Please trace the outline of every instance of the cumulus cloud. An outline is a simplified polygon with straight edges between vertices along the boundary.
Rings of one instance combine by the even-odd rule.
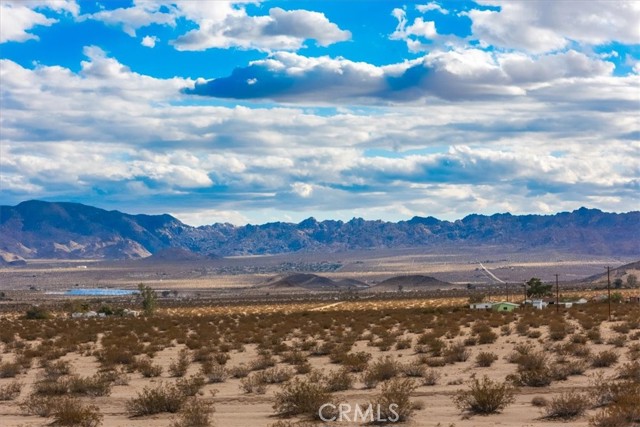
[[[188,222],[203,223],[212,221],[257,222],[289,216],[350,217],[356,215],[396,219],[422,213],[456,218],[468,212],[537,211],[546,204],[555,210],[586,205],[621,211],[638,203],[640,145],[628,136],[637,132],[637,105],[611,111],[590,108],[606,99],[616,102],[632,100],[638,77],[566,77],[578,73],[593,73],[569,55],[565,60],[573,64],[572,72],[552,74],[554,85],[514,70],[506,73],[497,58],[487,68],[469,69],[463,58],[458,63],[446,57],[429,57],[432,62],[443,61],[453,74],[465,71],[489,84],[496,74],[543,96],[516,97],[508,103],[487,98],[464,104],[464,115],[459,104],[433,97],[429,105],[403,105],[393,108],[371,107],[365,112],[315,113],[313,109],[228,107],[209,105],[190,105],[179,89],[194,83],[185,79],[160,79],[136,73],[98,47],[87,47],[79,72],[58,66],[41,66],[30,69],[8,60],[0,61],[2,125],[0,149],[1,193],[5,204],[31,198],[81,199],[89,203],[141,211],[173,211]],[[349,62],[341,63],[291,55],[269,58],[271,69],[295,70],[282,62],[290,60],[302,77],[312,69],[317,74],[336,72],[377,81],[406,71]],[[506,55],[502,62],[521,60]],[[570,109],[563,102],[573,102]]]
[[[100,11],[93,14],[84,15],[79,19],[83,20],[90,19],[97,20],[109,25],[120,26],[124,32],[132,37],[136,37],[136,31],[140,28],[155,24],[175,26],[175,22],[179,15],[175,6],[168,2],[140,1],[136,1],[132,7],[107,10]]]
[[[156,42],[159,40],[157,37],[153,36],[145,36],[141,41],[141,45],[147,47],[151,48],[155,47]]]
[[[138,29],[154,24],[175,26],[178,19],[184,19],[195,24],[196,28],[181,35],[171,42],[177,50],[198,51],[214,48],[234,48],[268,50],[296,50],[302,47],[306,40],[315,40],[318,45],[323,46],[351,39],[350,31],[342,30],[322,13],[304,10],[285,10],[277,7],[269,9],[269,15],[252,16],[248,15],[242,1],[160,1],[137,1],[131,7],[106,10],[83,16],[83,19],[92,19],[101,21],[107,24],[121,26],[128,35],[135,36]]]
[[[79,8],[75,0],[45,0],[17,1],[7,0],[0,2],[0,13],[2,24],[0,27],[0,43],[4,43],[9,41],[22,42],[29,40],[38,40],[38,36],[28,31],[38,26],[51,26],[59,21],[56,19],[47,17],[40,11],[47,10],[59,13],[69,13],[75,16],[78,14]]]
[[[185,93],[223,98],[246,99],[267,99],[291,102],[358,103],[405,103],[432,97],[451,100],[471,100],[492,97],[516,97],[534,93],[537,88],[562,84],[564,79],[593,79],[611,75],[614,65],[597,57],[591,57],[573,50],[541,56],[534,58],[514,53],[494,53],[472,48],[443,51],[437,50],[415,60],[384,66],[379,66],[337,58],[323,57],[309,58],[294,53],[276,52],[266,59],[251,62],[247,67],[235,69],[230,76],[206,81],[198,80],[194,87],[185,89]]]
[[[596,0],[577,3],[570,0],[547,1],[543,0],[517,0],[513,1],[491,0],[480,0],[480,4],[500,7],[499,11],[471,9],[467,14],[472,21],[473,36],[486,44],[505,49],[515,49],[535,53],[541,53],[564,49],[574,42],[596,45],[617,41],[628,44],[636,44],[640,42],[640,3],[634,0],[624,0],[612,2],[607,0]]]
[[[398,22],[396,29],[389,37],[392,40],[401,40],[406,42],[409,51],[414,52],[419,52],[427,49],[427,45],[425,45],[425,41],[435,39],[438,35],[434,21],[424,21],[422,17],[415,18],[412,24],[408,25],[406,13],[405,9],[395,8],[392,12],[392,16],[396,18]],[[430,10],[427,5],[418,5],[418,10],[424,9],[424,11]]]
[[[441,5],[435,2],[431,2],[429,3],[416,5],[416,8],[419,12],[424,13],[431,11],[436,11],[444,15],[450,14],[449,13],[449,11],[441,6]]]

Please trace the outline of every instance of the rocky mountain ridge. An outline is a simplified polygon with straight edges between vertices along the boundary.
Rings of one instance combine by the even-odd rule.
[[[551,215],[514,215],[507,213],[488,216],[473,214],[456,221],[439,220],[433,217],[415,217],[406,221],[390,222],[357,218],[347,221],[307,219],[297,224],[283,222],[238,226],[220,223],[192,228],[170,215],[133,215],[75,203],[27,201],[14,206],[0,206],[0,251],[5,255],[1,258],[14,260],[36,258],[81,259],[85,258],[118,259],[144,258],[170,248],[180,248],[206,257],[219,256],[275,254],[301,251],[328,252],[369,249],[426,247],[435,248],[454,245],[478,246],[489,245],[510,245],[524,251],[530,249],[560,249],[579,253],[603,255],[640,255],[640,212],[610,213],[585,208]]]

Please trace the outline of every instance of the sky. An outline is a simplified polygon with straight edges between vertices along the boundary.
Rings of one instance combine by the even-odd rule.
[[[308,217],[349,220],[354,217],[394,221],[429,215],[452,220],[473,213],[552,213],[586,207],[618,212],[640,210],[640,1],[500,1],[496,0],[421,2],[381,0],[265,1],[145,1],[0,0],[0,204],[15,204],[28,199],[77,202],[132,213],[171,213],[191,226],[223,222],[237,224],[303,220]]]

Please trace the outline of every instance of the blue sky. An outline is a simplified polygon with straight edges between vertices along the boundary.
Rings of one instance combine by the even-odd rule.
[[[148,1],[0,0],[1,117],[0,122],[0,197],[3,205],[30,199],[74,201],[130,212],[171,213],[188,223],[298,221],[307,217],[344,219],[357,218],[399,220],[416,215],[455,219],[474,212],[549,213],[586,206],[612,211],[640,210],[640,1],[455,1],[451,2],[337,1]]]

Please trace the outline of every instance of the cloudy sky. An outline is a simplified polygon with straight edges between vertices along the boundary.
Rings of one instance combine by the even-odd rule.
[[[416,215],[455,219],[474,212],[550,213],[586,206],[611,211],[640,210],[640,1],[455,1],[451,2],[337,1],[149,1],[0,0],[0,203],[13,204],[29,199],[78,202],[135,213],[171,213],[189,224],[297,221],[312,215],[319,219],[406,219]]]

